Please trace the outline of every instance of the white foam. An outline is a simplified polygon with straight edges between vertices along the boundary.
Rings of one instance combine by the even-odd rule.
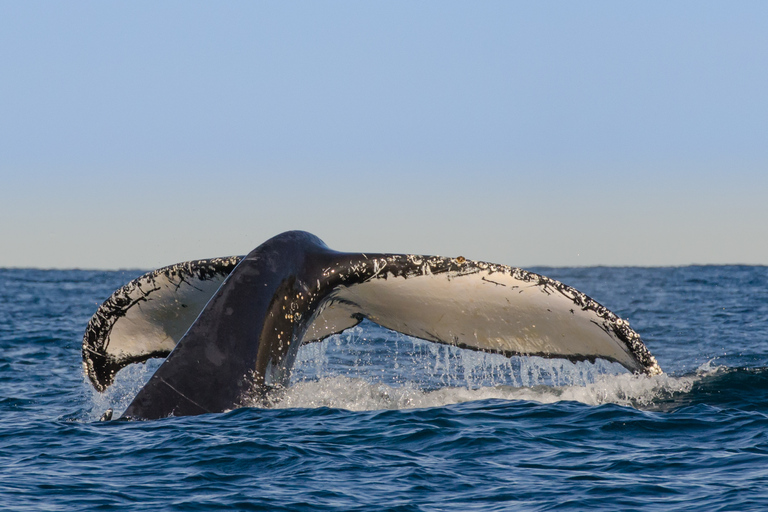
[[[623,374],[603,377],[597,382],[580,386],[552,386],[540,385],[523,387],[503,386],[474,388],[460,387],[447,387],[434,390],[422,390],[413,385],[394,386],[341,376],[328,377],[313,381],[302,381],[287,389],[281,401],[275,403],[274,408],[305,408],[328,407],[358,411],[363,410],[423,408],[443,406],[470,401],[493,399],[534,401],[541,403],[552,403],[562,401],[575,401],[591,405],[610,403],[635,407],[648,407],[658,400],[668,398],[677,393],[688,393],[699,376],[672,377],[668,375],[644,376]]]

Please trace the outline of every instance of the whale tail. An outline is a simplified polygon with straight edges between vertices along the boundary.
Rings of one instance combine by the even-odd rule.
[[[95,388],[101,392],[113,383],[116,373],[125,366],[153,358],[167,357],[198,316],[208,301],[243,257],[227,257],[185,262],[161,268],[140,276],[118,289],[101,304],[88,323],[83,337],[82,350],[83,363],[86,374]]]
[[[490,353],[566,358],[574,361],[602,359],[619,363],[632,372],[652,374],[662,373],[656,361],[629,324],[586,295],[555,280],[517,268],[456,257],[332,252],[315,236],[302,232],[287,232],[264,243],[247,256],[192,262],[167,267],[140,277],[119,290],[101,306],[89,324],[82,347],[85,368],[96,389],[105,389],[122,366],[151,357],[168,357],[126,411],[127,416],[146,418],[220,411],[236,406],[247,389],[286,385],[299,346],[345,330],[366,318],[389,329],[426,340]]]

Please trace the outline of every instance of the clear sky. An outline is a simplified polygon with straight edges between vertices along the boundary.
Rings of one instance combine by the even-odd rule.
[[[338,250],[458,255],[514,265],[678,265],[696,263],[768,263],[768,2],[537,2],[368,1],[330,2],[158,2],[0,1],[0,266],[79,268],[151,268],[189,259],[243,253],[288,228],[310,230]]]

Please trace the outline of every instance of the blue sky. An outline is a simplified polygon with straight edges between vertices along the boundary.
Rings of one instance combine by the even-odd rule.
[[[288,229],[308,229],[339,250],[457,255],[515,265],[679,265],[695,263],[768,263],[768,4],[761,2],[107,2],[29,2],[0,2],[0,266],[79,268],[150,268],[194,258],[245,253],[269,237]]]

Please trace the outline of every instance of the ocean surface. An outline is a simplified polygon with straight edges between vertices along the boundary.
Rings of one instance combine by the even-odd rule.
[[[768,266],[693,266],[677,268],[545,268],[531,269],[580,289],[631,323],[667,373],[657,377],[634,376],[607,362],[594,364],[493,356],[425,343],[369,323],[303,348],[286,399],[270,408],[242,408],[226,413],[148,421],[97,421],[107,408],[114,408],[117,416],[157,366],[157,361],[125,369],[106,395],[95,392],[82,374],[80,348],[84,326],[97,307],[112,291],[143,272],[0,269],[0,510],[367,510],[417,511],[526,510],[768,510]]]

